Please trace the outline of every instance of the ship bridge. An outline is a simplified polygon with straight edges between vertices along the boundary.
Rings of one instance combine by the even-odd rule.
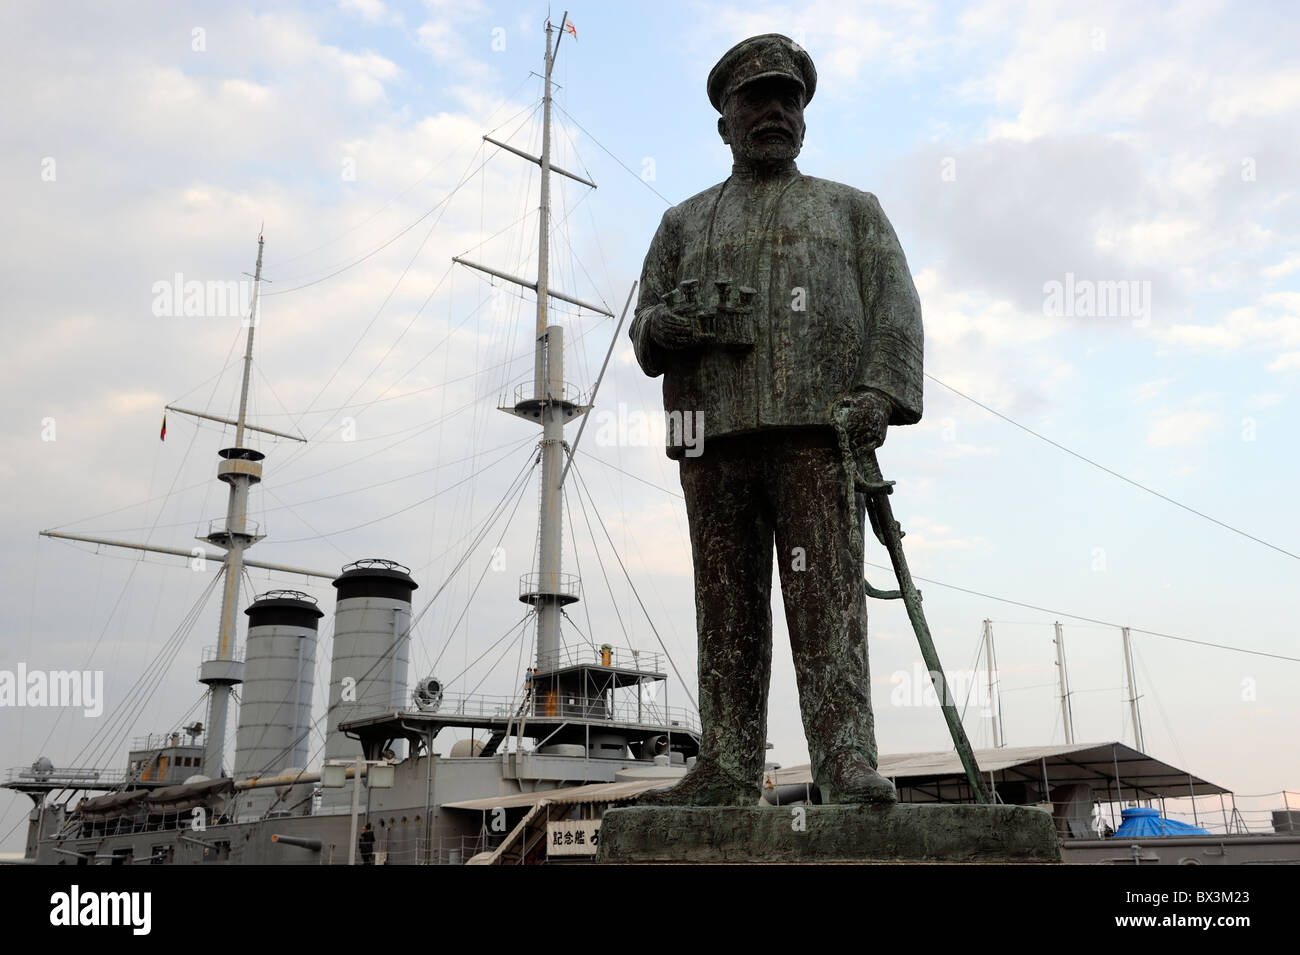
[[[508,738],[531,741],[534,754],[572,757],[650,760],[662,754],[679,763],[698,754],[700,738],[699,719],[693,711],[668,705],[664,655],[650,651],[616,650],[608,645],[560,646],[537,662],[544,666],[527,671],[522,692],[513,696],[444,693],[432,707],[417,695],[408,710],[380,714],[341,723],[339,729],[360,742],[367,758],[377,758],[397,740],[409,740],[415,753],[421,747],[432,753],[432,743],[444,728],[483,730],[483,742],[470,745],[472,754],[481,758],[495,756]]]

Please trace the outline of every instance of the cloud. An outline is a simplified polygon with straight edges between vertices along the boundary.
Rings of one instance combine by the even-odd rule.
[[[352,13],[369,22],[375,23],[383,21],[387,14],[387,10],[382,0],[339,0],[339,9],[347,13]]]
[[[1221,416],[1212,412],[1196,410],[1179,411],[1158,413],[1151,421],[1148,430],[1147,443],[1152,447],[1165,447],[1181,445],[1202,444],[1218,429],[1221,423]]]
[[[1281,69],[1250,77],[1232,76],[1222,78],[1218,85],[1220,90],[1209,105],[1209,119],[1218,126],[1232,126],[1244,119],[1293,113],[1300,104],[1300,69]]]
[[[1142,383],[1134,389],[1135,400],[1144,401],[1152,399],[1164,391],[1167,386],[1173,383],[1174,379],[1170,378],[1163,378]]]
[[[942,553],[955,552],[984,554],[993,552],[992,544],[980,535],[968,536],[960,535],[950,526],[919,515],[914,515],[902,520],[906,534],[906,553],[917,566],[933,566],[934,558]]]
[[[1291,252],[1284,260],[1261,270],[1264,277],[1273,280],[1282,278],[1300,269],[1300,252]]]
[[[789,36],[808,50],[826,87],[832,96],[843,96],[848,86],[856,81],[885,75],[908,74],[939,52],[940,35],[935,29],[934,10],[929,3],[881,3],[865,9],[828,0],[815,0],[809,3],[763,3],[733,7],[697,4],[699,27],[690,31],[689,42],[700,51],[699,62],[706,60],[710,66],[725,49],[747,37],[777,31]]]
[[[485,52],[490,50],[491,30],[477,22],[487,13],[478,2],[445,3],[438,0],[429,4],[431,16],[416,31],[418,45],[439,64],[457,75],[458,81],[470,87],[490,76],[492,71],[488,63],[473,56],[471,50],[478,49]]]
[[[1220,323],[1207,325],[1191,324],[1173,324],[1165,327],[1153,326],[1151,332],[1160,342],[1195,347],[1233,350],[1248,346],[1293,347],[1300,345],[1300,293],[1279,293],[1262,294],[1257,305],[1232,309]]]

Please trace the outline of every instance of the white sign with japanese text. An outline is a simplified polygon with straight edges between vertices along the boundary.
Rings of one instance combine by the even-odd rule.
[[[594,856],[597,850],[600,825],[599,820],[567,820],[548,822],[547,842],[548,856]]]

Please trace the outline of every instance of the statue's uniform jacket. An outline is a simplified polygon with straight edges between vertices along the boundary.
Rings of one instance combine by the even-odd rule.
[[[760,178],[741,166],[725,181],[666,211],[645,260],[637,311],[630,332],[638,361],[646,375],[664,375],[664,411],[696,414],[705,440],[757,430],[828,425],[830,405],[841,395],[873,388],[887,394],[894,404],[890,424],[913,424],[921,418],[923,340],[919,300],[895,232],[873,195],[836,182],[800,175],[792,162],[784,173]],[[649,339],[650,323],[664,295],[691,278],[699,281],[700,297],[711,304],[716,297],[714,281],[725,280],[754,289],[755,346],[747,351],[710,347],[665,351]],[[668,455],[677,458],[685,451],[670,429]]]
[[[748,802],[763,768],[772,649],[771,586],[774,542],[814,783],[839,792],[835,774],[851,753],[876,766],[877,754],[870,692],[862,550],[849,529],[864,526],[865,495],[852,493],[828,412],[837,397],[873,389],[891,398],[891,424],[915,423],[922,415],[922,333],[919,300],[896,236],[874,196],[838,183],[802,176],[793,165],[763,177],[740,165],[729,179],[667,211],[645,259],[638,310],[630,331],[641,368],[650,376],[663,375],[669,456],[678,459],[692,542],[699,649],[698,665],[701,741],[696,784]],[[668,350],[655,344],[648,333],[663,296],[688,279],[699,282],[699,299],[712,305],[718,279],[754,289],[755,344],[748,352],[710,345]],[[674,442],[673,412],[696,414],[691,440]]]

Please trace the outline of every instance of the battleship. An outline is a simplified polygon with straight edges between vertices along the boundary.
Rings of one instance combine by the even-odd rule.
[[[611,642],[565,640],[565,610],[582,599],[581,578],[563,569],[564,486],[582,430],[569,442],[564,429],[590,413],[600,377],[587,395],[564,379],[564,329],[547,308],[554,299],[612,320],[613,311],[567,294],[550,284],[551,175],[562,175],[593,188],[595,183],[552,164],[552,74],[568,15],[556,31],[548,21],[541,107],[542,149],[537,156],[485,135],[484,141],[540,168],[537,274],[531,281],[459,256],[456,264],[536,293],[534,372],[500,408],[542,432],[529,454],[540,477],[536,559],[513,595],[528,608],[525,624],[535,630],[536,655],[509,696],[480,695],[411,671],[411,633],[423,612],[412,607],[420,585],[400,562],[359,555],[336,572],[264,562],[247,555],[264,536],[249,516],[249,491],[262,480],[264,453],[250,446],[253,435],[301,440],[249,420],[250,377],[262,299],[265,238],[259,234],[237,416],[229,418],[169,405],[168,413],[197,415],[233,429],[233,444],[218,451],[217,479],[227,487],[227,512],[201,540],[222,553],[212,585],[222,592],[217,645],[203,652],[197,679],[205,689],[207,716],[136,740],[119,769],[56,766],[44,756],[7,774],[3,786],[31,799],[25,859],[44,865],[184,864],[464,864],[590,858],[597,850],[601,809],[681,778],[699,751],[700,728],[692,708],[668,706],[669,662],[662,650],[617,649]],[[252,595],[241,589],[246,568],[331,581],[335,592],[327,713],[313,721],[312,705],[320,622],[327,612],[305,591],[281,587]],[[45,536],[189,558],[191,551],[46,530]],[[313,729],[324,721],[324,754],[309,752]],[[234,753],[227,752],[228,726],[238,697]]]
[[[699,751],[700,727],[691,707],[667,705],[672,665],[664,648],[627,650],[595,639],[574,640],[566,610],[584,599],[581,577],[564,570],[565,485],[601,380],[585,394],[565,379],[565,329],[550,307],[553,300],[613,320],[614,311],[554,288],[550,265],[552,175],[594,188],[590,179],[552,163],[552,73],[566,18],[557,31],[547,24],[539,155],[486,135],[483,141],[539,169],[537,276],[525,280],[500,267],[457,255],[455,265],[533,294],[536,311],[532,375],[500,407],[542,434],[529,451],[539,488],[535,561],[508,598],[525,604],[536,642],[535,660],[515,677],[515,692],[491,697],[413,670],[412,637],[431,587],[398,560],[357,553],[337,570],[296,567],[253,559],[247,552],[265,538],[250,517],[249,491],[262,482],[264,454],[250,445],[258,434],[289,442],[300,437],[263,426],[250,411],[251,367],[260,319],[264,240],[259,234],[237,415],[228,418],[169,404],[168,413],[200,416],[233,430],[234,442],[219,450],[218,479],[227,489],[226,516],[209,527],[201,542],[223,552],[211,585],[222,593],[217,643],[198,660],[205,712],[135,740],[118,767],[56,765],[44,756],[7,772],[2,784],[13,797],[29,800],[25,861],[48,865],[209,864],[509,864],[590,861],[597,850],[602,812],[682,777]],[[1235,809],[1224,811],[1223,836],[1128,840],[1121,846],[1098,836],[1089,817],[1097,795],[1110,806],[1229,795],[1229,790],[1145,754],[1125,633],[1125,654],[1135,739],[1074,743],[1064,709],[1067,745],[1007,747],[994,722],[994,747],[976,752],[997,801],[1039,806],[1057,815],[1067,862],[1184,862],[1295,861],[1300,855],[1299,815],[1289,806],[1273,815],[1274,835],[1248,834]],[[906,802],[973,802],[964,770],[955,753],[884,754],[880,764]],[[764,801],[781,807],[819,801],[806,767],[772,767],[766,772]],[[245,568],[332,583],[333,608],[298,588],[247,591]],[[193,551],[52,531],[45,536],[191,559]],[[313,712],[322,624],[332,620],[326,711]]]

